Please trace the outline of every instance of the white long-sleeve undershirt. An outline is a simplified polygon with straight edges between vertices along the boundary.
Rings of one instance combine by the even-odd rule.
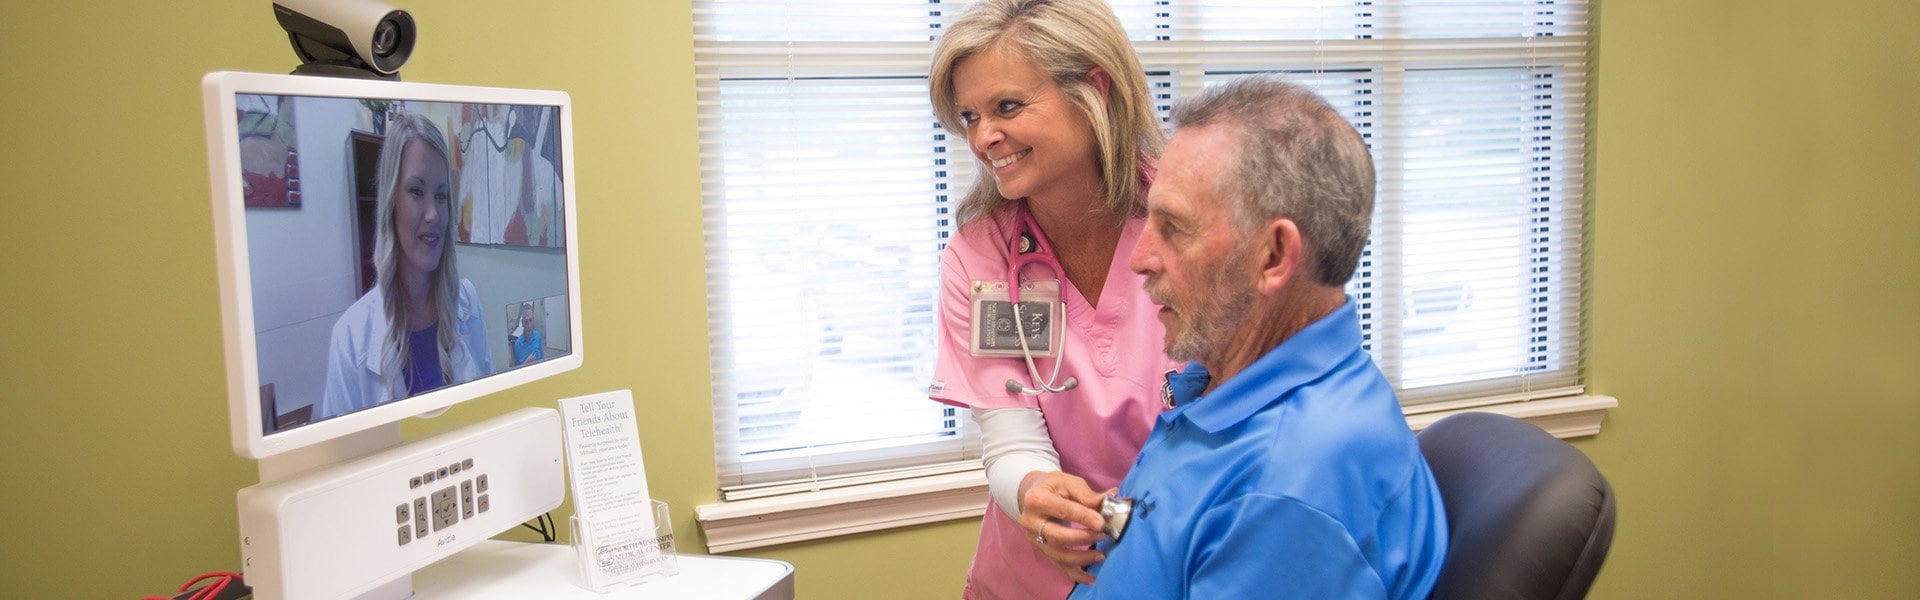
[[[989,485],[990,495],[1007,515],[1017,522],[1020,516],[1019,491],[1021,482],[1027,474],[1036,471],[1060,471],[1060,460],[1048,433],[1044,416],[1038,408],[1002,408],[998,409],[973,409],[972,414],[981,431],[983,462]]]

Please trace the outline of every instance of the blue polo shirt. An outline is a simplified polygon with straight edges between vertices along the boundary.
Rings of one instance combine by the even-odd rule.
[[[1136,498],[1133,516],[1120,541],[1101,542],[1106,560],[1091,567],[1097,583],[1077,586],[1071,598],[1295,598],[1308,599],[1361,598],[1423,599],[1431,592],[1449,542],[1440,494],[1392,389],[1362,347],[1357,316],[1351,298],[1342,308],[1315,322],[1203,397],[1209,374],[1197,362],[1168,379],[1176,407],[1162,414],[1118,493]]]

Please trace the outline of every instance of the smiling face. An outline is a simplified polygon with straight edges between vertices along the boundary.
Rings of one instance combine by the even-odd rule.
[[[399,249],[401,274],[405,280],[423,279],[439,267],[442,258],[450,213],[450,186],[447,158],[426,142],[417,139],[409,141],[403,149],[399,171],[399,179],[393,193],[394,227]]]
[[[1153,301],[1163,306],[1159,314],[1166,331],[1166,353],[1175,360],[1197,360],[1213,369],[1232,336],[1245,321],[1254,299],[1248,252],[1236,238],[1232,211],[1218,192],[1220,183],[1226,176],[1226,157],[1232,155],[1231,135],[1218,126],[1179,131],[1166,149],[1150,197],[1147,224],[1129,260],[1130,269],[1147,276],[1146,289]]]
[[[988,47],[958,63],[953,74],[954,99],[965,127],[970,149],[983,168],[989,170],[1002,197],[1012,199],[1046,199],[1069,194],[1092,194],[1097,198],[1101,184],[1096,145],[1090,122],[1053,79],[1006,42]]]

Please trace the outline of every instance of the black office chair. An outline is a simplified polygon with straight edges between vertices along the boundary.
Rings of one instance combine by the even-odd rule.
[[[1615,522],[1615,501],[1609,484],[1582,452],[1525,421],[1491,413],[1462,413],[1439,420],[1417,435],[1419,444],[1433,470],[1447,513],[1450,541],[1448,553],[1431,598],[1437,600],[1557,599],[1565,600],[1585,598],[1609,550]]]

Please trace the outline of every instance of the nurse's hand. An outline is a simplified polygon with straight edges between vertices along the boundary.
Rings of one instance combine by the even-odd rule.
[[[1104,554],[1089,547],[1106,536],[1102,531],[1104,522],[1098,510],[1103,495],[1091,489],[1084,478],[1058,471],[1045,472],[1035,471],[1024,476],[1020,488],[1020,524],[1030,535],[1029,540],[1057,567],[1077,582],[1093,584],[1094,578],[1085,567],[1104,559]]]

